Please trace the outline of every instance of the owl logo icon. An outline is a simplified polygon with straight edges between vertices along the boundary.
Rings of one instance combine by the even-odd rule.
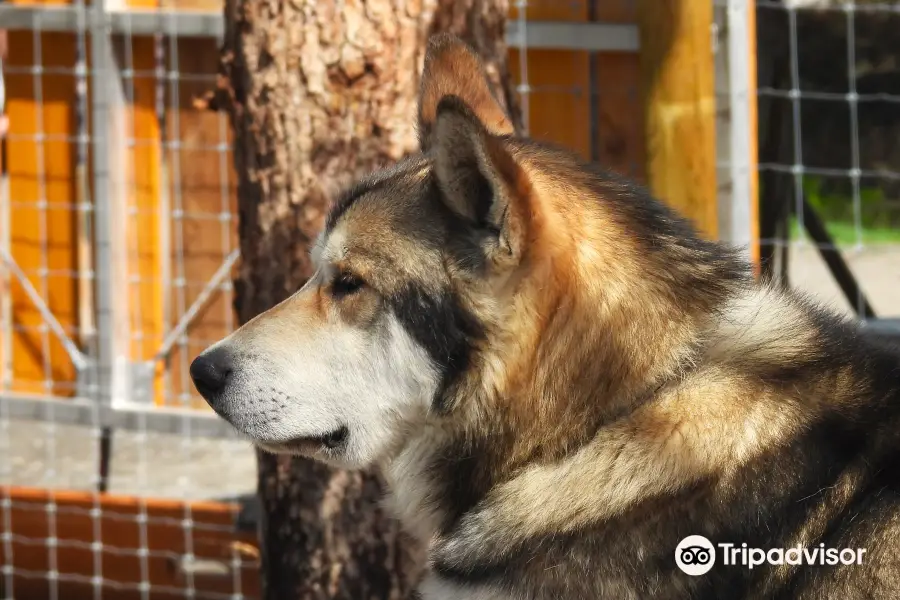
[[[713,545],[707,538],[697,535],[692,535],[683,539],[676,548],[675,553],[675,558],[677,566],[685,573],[692,576],[698,576],[706,573],[715,565],[715,549]]]

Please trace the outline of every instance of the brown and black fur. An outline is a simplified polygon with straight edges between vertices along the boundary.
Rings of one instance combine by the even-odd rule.
[[[426,418],[410,427],[393,454],[380,460],[392,488],[392,504],[409,530],[430,545],[431,573],[421,589],[422,598],[526,599],[725,598],[900,598],[900,360],[894,350],[864,338],[860,329],[796,293],[753,279],[749,266],[734,249],[700,238],[691,224],[639,187],[559,148],[516,136],[489,92],[475,56],[457,40],[441,35],[430,44],[423,80],[420,119],[423,153],[359,183],[334,206],[324,236],[341,229],[348,260],[340,266],[371,288],[356,298],[333,290],[326,301],[339,303],[347,322],[375,328],[380,313],[392,313],[429,356],[441,378]],[[867,549],[862,566],[717,567],[694,578],[677,569],[673,555],[680,540],[691,534],[765,549],[801,545]]]
[[[545,265],[537,292],[528,299],[535,316],[502,390],[483,390],[478,350],[491,343],[493,323],[456,292],[449,276],[438,301],[395,308],[410,317],[409,327],[430,342],[436,360],[447,359],[445,395],[434,400],[444,411],[477,412],[464,404],[488,404],[471,423],[462,416],[423,474],[434,488],[429,499],[442,516],[433,555],[435,572],[465,588],[484,583],[515,598],[695,598],[900,597],[900,362],[895,354],[867,342],[857,328],[791,292],[772,291],[773,302],[758,305],[760,311],[790,311],[771,331],[741,332],[757,326],[750,318],[721,340],[710,330],[729,318],[728,299],[765,285],[752,281],[747,265],[729,248],[700,239],[689,224],[643,190],[561,150],[526,139],[494,138],[521,168],[509,177],[528,195],[528,169],[542,170],[561,216],[563,232],[547,226],[527,241],[522,262],[534,271],[549,254],[564,262],[581,211],[595,212],[608,229],[592,232],[597,255],[587,282],[567,264]],[[548,473],[610,428],[621,427],[623,437],[611,445],[612,460],[629,461],[629,445],[678,453],[693,429],[722,427],[707,433],[714,440],[742,434],[743,413],[759,410],[760,425],[785,415],[773,435],[741,464],[725,452],[696,473],[688,471],[670,484],[644,482],[646,462],[668,460],[654,454],[621,469],[636,488],[621,510],[609,514],[603,505],[563,532],[554,524],[519,537],[502,530],[516,527],[517,510],[566,512],[566,492],[591,499],[593,482],[574,480],[551,505],[510,506],[507,521],[497,516],[468,529],[474,514],[503,515],[505,497],[491,492],[530,465],[542,464]],[[677,542],[691,534],[763,548],[793,545],[867,548],[867,559],[862,566],[719,568],[695,579],[680,572],[673,561]],[[433,242],[445,249],[449,267],[477,280],[486,269],[475,229],[438,210],[439,219],[448,225]],[[484,182],[472,181],[461,194],[474,194],[475,222],[490,203]],[[431,179],[417,195],[440,208],[441,187]],[[462,101],[447,98],[436,109],[472,116]],[[593,284],[600,290],[586,299],[578,288]],[[606,287],[616,298],[603,306]],[[723,414],[705,415],[710,404]],[[705,398],[692,406],[694,394]]]

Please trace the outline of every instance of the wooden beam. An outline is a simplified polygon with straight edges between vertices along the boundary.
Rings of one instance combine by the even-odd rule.
[[[639,57],[638,53],[598,52],[594,63],[596,87],[594,96],[596,123],[594,146],[598,161],[604,166],[645,184],[645,145],[643,120],[644,116],[635,103],[639,97],[640,79]],[[636,22],[636,6],[630,1],[611,2],[607,0],[593,0],[594,16],[598,21],[617,24],[630,24]]]
[[[10,31],[8,41],[12,50],[5,65],[11,68],[5,74],[6,104],[11,136],[6,142],[7,177],[6,232],[9,252],[42,296],[49,309],[64,328],[71,330],[78,326],[77,286],[69,276],[38,275],[44,267],[51,273],[74,273],[78,268],[75,250],[76,220],[74,186],[75,145],[66,140],[72,135],[72,102],[73,76],[64,72],[73,68],[74,35],[65,33],[45,32],[36,37],[31,32]],[[13,392],[72,396],[76,390],[76,372],[69,356],[55,337],[41,331],[46,322],[19,282],[12,280],[9,288],[7,325],[16,324],[16,329],[6,329],[12,337],[7,364],[11,364]],[[35,76],[28,71],[38,63],[44,68],[39,87],[35,85]]]
[[[704,235],[715,238],[718,232],[717,220],[714,71],[711,37],[712,2],[694,0],[638,0],[638,17],[640,36],[640,61],[646,144],[646,180],[655,195],[668,203],[694,222]]]
[[[750,147],[751,193],[752,210],[751,215],[751,258],[754,268],[754,272],[758,277],[761,268],[760,261],[759,174],[758,127],[758,108],[755,95],[758,89],[757,72],[757,58],[756,1],[752,0],[747,3],[747,24],[749,80],[748,85],[751,92],[754,96],[749,103],[750,111]]]

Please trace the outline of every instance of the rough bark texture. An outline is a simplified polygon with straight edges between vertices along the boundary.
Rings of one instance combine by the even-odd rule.
[[[419,73],[429,33],[451,30],[470,42],[485,58],[496,84],[504,83],[499,96],[512,105],[513,94],[507,75],[504,23],[508,9],[508,0],[226,0],[220,82],[209,104],[229,114],[234,132],[234,159],[239,179],[239,230],[242,260],[236,283],[235,307],[241,323],[275,305],[301,286],[310,274],[309,246],[319,232],[332,195],[354,178],[416,150],[415,115]],[[376,475],[336,471],[308,461],[260,454],[258,487],[263,515],[259,526],[265,599],[340,598],[405,598],[417,581],[422,555],[378,507],[383,491]]]

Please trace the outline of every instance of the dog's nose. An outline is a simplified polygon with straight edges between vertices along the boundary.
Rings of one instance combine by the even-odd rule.
[[[233,363],[230,353],[221,347],[200,354],[191,364],[189,371],[194,384],[198,391],[214,409],[217,401],[226,387],[233,368]]]

